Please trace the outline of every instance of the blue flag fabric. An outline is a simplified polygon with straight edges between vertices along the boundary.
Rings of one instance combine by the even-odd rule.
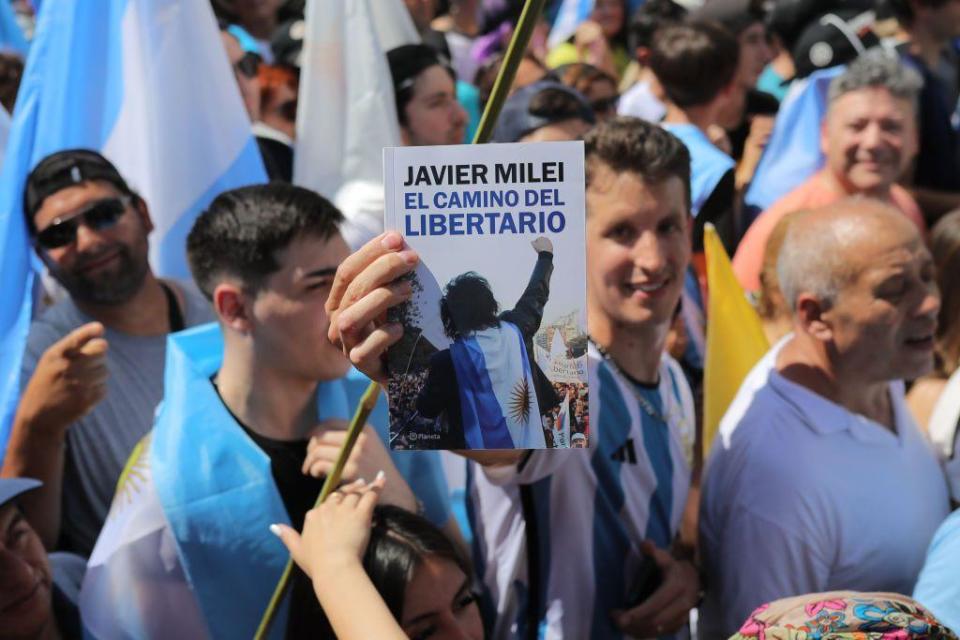
[[[152,433],[133,455],[120,481],[112,509],[91,557],[80,598],[85,627],[90,636],[161,638],[179,634],[187,637],[252,638],[288,557],[285,547],[267,530],[272,523],[290,523],[272,476],[270,459],[251,439],[226,408],[210,379],[223,363],[223,339],[218,325],[209,324],[172,335],[168,338],[164,402],[160,405]],[[437,452],[392,454],[395,465],[425,506],[427,516],[440,526],[449,516],[447,490]],[[349,418],[370,380],[353,370],[347,377],[319,384],[317,400],[318,419]],[[370,421],[382,438],[387,433],[386,403],[380,402]],[[270,637],[283,637],[287,612],[282,609]],[[175,547],[175,559],[168,558],[170,546]]]
[[[5,0],[0,3],[0,51],[11,51],[19,54],[24,57],[28,54],[29,45],[24,34],[17,21],[14,11],[10,2]]]
[[[26,174],[45,156],[65,148],[84,147],[102,151],[149,204],[155,229],[151,239],[151,263],[160,275],[188,277],[184,240],[195,217],[222,190],[266,180],[266,175],[209,3],[190,0],[59,0],[43,4],[27,59],[0,179],[0,436],[0,464],[3,457],[19,393],[22,350],[29,326],[33,280],[33,260],[22,208],[22,192]]]
[[[844,71],[845,66],[838,66],[814,72],[806,79],[795,82],[791,87],[777,114],[774,128],[746,195],[744,222],[747,226],[763,211],[805,181],[823,165],[823,156],[820,146],[820,126],[827,109],[827,95],[830,82]]]

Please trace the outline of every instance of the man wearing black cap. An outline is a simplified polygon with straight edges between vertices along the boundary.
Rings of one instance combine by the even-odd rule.
[[[40,481],[27,478],[0,479],[0,637],[14,639],[62,640],[81,637],[80,617],[75,604],[75,593],[68,594],[55,582],[50,561],[39,538],[24,517],[19,504],[24,497],[40,487]]]
[[[393,81],[397,112],[403,144],[411,146],[459,144],[463,142],[467,118],[466,112],[456,99],[456,77],[449,65],[430,47],[423,45],[403,45],[387,52],[388,63]]]
[[[166,334],[213,319],[206,301],[194,290],[155,278],[148,263],[148,235],[153,227],[146,204],[127,184],[115,167],[100,154],[87,150],[67,150],[43,159],[27,177],[23,202],[27,225],[38,255],[53,276],[69,293],[69,297],[45,311],[31,326],[24,355],[22,377],[24,388],[2,471],[3,477],[38,477],[45,485],[22,500],[24,513],[47,545],[89,555],[110,506],[117,480],[131,450],[151,426],[154,409],[161,398]]]

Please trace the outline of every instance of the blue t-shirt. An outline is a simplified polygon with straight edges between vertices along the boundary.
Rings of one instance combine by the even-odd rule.
[[[937,530],[929,548],[925,562],[913,593],[913,597],[936,616],[945,625],[956,633],[960,631],[960,509],[953,512]]]

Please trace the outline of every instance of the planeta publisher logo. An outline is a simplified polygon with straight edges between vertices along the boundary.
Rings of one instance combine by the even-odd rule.
[[[411,441],[422,440],[440,440],[440,434],[420,433],[413,432],[409,434],[409,438]]]

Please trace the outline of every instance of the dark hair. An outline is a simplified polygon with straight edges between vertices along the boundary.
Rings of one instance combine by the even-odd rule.
[[[664,27],[656,33],[650,55],[650,66],[671,102],[681,108],[707,104],[717,96],[733,79],[738,66],[739,50],[738,40],[719,24],[708,22],[691,22]]]
[[[439,65],[450,75],[452,81],[456,83],[456,76],[446,59],[442,57],[431,47],[421,44],[406,44],[387,51],[387,60],[393,83],[397,114],[400,124],[405,126],[407,122],[405,107],[413,98],[416,78],[428,68]]]
[[[470,271],[457,276],[448,283],[440,302],[440,314],[445,333],[452,341],[470,333],[498,325],[499,321],[497,317],[498,305],[487,280],[475,272]]]
[[[0,104],[11,114],[13,113],[16,99],[23,73],[24,67],[24,60],[17,54],[6,52],[0,52]]]
[[[928,8],[935,9],[944,5],[950,0],[886,0],[882,3],[886,9],[888,9],[899,22],[904,25],[909,27],[913,22],[915,18],[915,14],[912,6],[913,2]]]
[[[686,9],[672,0],[649,0],[636,9],[630,20],[628,30],[628,43],[631,57],[635,55],[636,49],[640,47],[651,48],[656,31],[665,26],[681,22],[687,14]]]
[[[646,181],[657,183],[675,176],[682,181],[688,208],[690,204],[690,155],[686,147],[677,137],[655,124],[636,118],[621,116],[604,121],[587,133],[584,139],[585,147],[585,164],[586,186],[590,187],[597,165],[605,165],[615,172],[634,172]]]
[[[237,277],[250,291],[256,291],[266,277],[280,268],[276,255],[298,238],[310,236],[326,239],[334,235],[343,219],[339,210],[325,198],[308,189],[279,182],[238,188],[221,193],[197,219],[187,238],[187,255],[193,277],[200,290],[210,299],[219,279],[228,276]]]
[[[935,358],[937,373],[944,377],[949,377],[960,365],[960,280],[956,276],[960,267],[960,210],[955,210],[940,218],[930,232],[930,247],[937,269],[937,278],[941,294],[941,303],[936,334]]]
[[[396,619],[401,621],[406,590],[413,578],[416,570],[428,556],[451,562],[463,571],[468,580],[472,577],[472,572],[468,561],[446,535],[433,524],[421,516],[391,505],[382,505],[375,508],[369,542],[363,558],[363,565],[371,581]]]
[[[473,83],[477,88],[479,92],[479,99],[481,107],[485,105],[491,95],[496,79],[505,58],[505,52],[498,52],[490,58],[482,65],[476,71]],[[548,70],[543,61],[530,51],[525,51],[521,59],[532,63],[541,68],[544,72],[544,77],[553,77],[552,71]]]
[[[560,89],[547,87],[531,97],[528,110],[531,115],[549,119],[552,123],[575,118],[584,119],[584,108],[582,102],[568,92]]]
[[[588,63],[577,62],[564,65],[554,69],[563,84],[575,90],[584,96],[588,95],[591,88],[597,82],[608,82],[617,90],[618,81],[608,73]],[[531,102],[531,111],[533,108],[533,102]]]

